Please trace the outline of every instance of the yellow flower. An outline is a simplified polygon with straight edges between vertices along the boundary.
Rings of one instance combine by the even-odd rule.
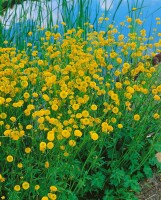
[[[135,113],[134,118],[135,121],[139,121],[140,119],[140,117],[137,113],[136,115]]]
[[[24,96],[25,99],[28,99],[30,96],[31,95],[27,92],[25,92],[23,96]]]
[[[116,123],[116,118],[111,118],[111,122],[113,123]]]
[[[29,154],[31,152],[31,148],[27,147],[26,149],[25,147],[25,153]]]
[[[89,116],[89,112],[87,110],[83,110],[85,111],[82,111],[82,116],[84,117],[88,117]]]
[[[28,31],[28,35],[31,36],[32,34],[31,30],[29,33]]]
[[[114,73],[115,76],[118,76],[122,73],[120,71],[116,70]]]
[[[10,117],[10,119],[13,123],[14,122],[16,121],[16,117]]]
[[[65,91],[61,91],[60,93],[60,97],[63,99],[65,99],[67,97],[68,93]]]
[[[22,163],[18,163],[17,166],[18,168],[22,168],[23,166],[23,164]]]
[[[28,130],[32,129],[33,126],[29,124],[29,125],[26,126],[27,131]]]
[[[46,196],[44,196],[44,198],[43,196],[41,200],[48,200],[50,199]]]
[[[22,188],[25,190],[29,189],[30,186],[28,182],[25,181],[24,183],[23,181]]]
[[[153,116],[154,119],[159,119],[160,117],[161,116],[157,113],[156,112]]]
[[[46,161],[45,164],[45,168],[49,168],[50,165],[48,161]]]
[[[122,87],[122,83],[118,82],[116,82],[115,85],[117,89],[121,89]]]
[[[42,96],[45,101],[49,101],[50,99],[48,95],[47,94],[43,94]]]
[[[98,134],[92,131],[91,130],[90,135],[92,140],[98,140],[99,137]]]
[[[135,7],[133,7],[132,10],[133,11],[134,11],[138,9]]]
[[[69,144],[72,148],[73,147],[76,145],[76,141],[74,140],[69,140]]]
[[[62,133],[61,133],[64,138],[69,138],[71,134],[70,133],[68,130],[63,130]]]
[[[54,131],[49,131],[47,134],[47,140],[52,141],[54,140],[55,136],[54,135]]]
[[[68,152],[64,152],[64,154],[62,154],[66,157],[70,155],[69,154]]]
[[[54,104],[53,104],[51,108],[53,109],[51,110],[57,111],[58,109],[58,105]]]
[[[127,87],[126,89],[128,93],[133,94],[134,93],[134,89],[132,87],[128,86]]]
[[[46,37],[50,37],[51,36],[51,32],[50,31],[46,31],[45,34]]]
[[[6,119],[7,118],[7,114],[5,113],[1,113],[0,116],[1,119]]]
[[[38,65],[42,66],[44,64],[43,60],[38,60]]]
[[[160,96],[158,95],[154,95],[153,99],[154,97],[154,100],[159,101],[160,100]]]
[[[50,191],[55,192],[58,190],[56,186],[50,186]]]
[[[4,182],[5,180],[5,179],[0,173],[0,182]]]
[[[35,190],[39,190],[40,188],[40,186],[39,185],[35,185],[34,189],[35,187]]]
[[[5,103],[5,99],[2,97],[0,97],[0,105],[4,104]]]
[[[92,106],[91,104],[91,110],[95,110],[93,111],[97,110],[97,105],[93,104]]]
[[[6,159],[8,162],[13,162],[13,156],[9,155],[8,155]]]
[[[113,113],[117,114],[119,111],[120,110],[116,107],[115,106],[112,110]]]
[[[41,151],[45,151],[46,149],[46,143],[45,142],[41,142],[39,146],[40,150]]]
[[[132,18],[128,17],[127,19],[127,23],[128,21],[130,23],[132,20]]]
[[[18,192],[19,190],[20,192],[21,187],[20,189],[20,185],[15,185],[14,188],[14,190]]]
[[[32,92],[32,96],[35,98],[39,96],[38,95],[35,91],[33,94]]]
[[[48,195],[49,199],[56,200],[57,198],[56,194],[50,193],[48,193]]]
[[[118,124],[118,128],[121,129],[123,128],[123,125],[122,124]]]
[[[47,148],[50,149],[52,149],[54,147],[54,143],[52,142],[48,142],[47,144]]]
[[[79,130],[75,130],[74,133],[75,136],[80,137],[82,136],[82,132]]]
[[[72,106],[73,110],[78,110],[79,108],[79,104],[73,104]]]

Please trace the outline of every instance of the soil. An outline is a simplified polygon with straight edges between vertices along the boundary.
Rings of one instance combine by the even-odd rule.
[[[141,193],[137,195],[138,199],[141,200],[161,200],[161,174],[157,174],[159,175],[154,175],[153,178],[149,179],[146,180],[140,183],[141,187]]]

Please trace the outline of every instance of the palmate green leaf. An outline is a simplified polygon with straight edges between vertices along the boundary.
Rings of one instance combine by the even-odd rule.
[[[109,189],[108,191],[108,188],[105,192],[105,194],[103,198],[103,200],[108,200],[106,199],[111,200],[115,200],[115,199],[114,195],[113,197],[114,191]]]
[[[125,171],[120,169],[115,169],[117,170],[113,170],[111,173],[110,179],[110,183],[115,186],[119,186],[119,185],[124,178],[125,174]]]
[[[126,190],[124,189],[126,188],[121,187],[117,189],[117,192],[115,200],[138,200],[138,199],[132,191]]]
[[[126,175],[124,179],[123,186],[124,184],[124,187],[130,190],[132,190],[136,192],[139,192],[140,191],[140,187],[137,179],[132,178],[128,175]]]
[[[91,186],[94,188],[99,189],[103,188],[104,182],[105,182],[105,178],[106,178],[104,174],[100,172],[95,173],[97,174],[92,175],[91,179],[92,177]]]
[[[153,176],[153,172],[150,166],[151,165],[145,165],[143,169],[144,172],[147,178],[151,178]]]

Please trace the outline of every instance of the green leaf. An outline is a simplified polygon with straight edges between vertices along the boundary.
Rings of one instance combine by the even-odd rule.
[[[95,173],[97,174],[92,175],[92,177],[91,186],[95,188],[101,189],[103,186],[105,181],[105,177],[106,178],[104,174],[100,172]]]
[[[153,172],[150,166],[149,165],[145,165],[143,170],[144,172],[147,177],[147,178],[151,178],[153,176]]]

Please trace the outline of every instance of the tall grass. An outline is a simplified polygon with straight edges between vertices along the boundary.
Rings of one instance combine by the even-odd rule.
[[[104,14],[104,17],[109,17],[111,6],[115,5],[112,12],[114,16],[110,16],[111,21],[109,22],[114,23],[116,17],[120,7],[124,0],[112,0],[110,6],[106,6],[108,1],[104,1],[80,0],[76,1],[72,0],[57,0],[54,4],[55,6],[53,7],[53,1],[46,0],[40,1],[27,1],[30,5],[26,10],[23,3],[21,7],[17,4],[14,5],[14,9],[9,12],[10,8],[11,0],[9,0],[7,5],[8,7],[3,12],[3,16],[5,20],[3,22],[3,26],[6,27],[7,20],[11,20],[11,24],[8,28],[13,31],[12,37],[8,36],[9,32],[4,31],[5,38],[10,39],[10,41],[14,41],[14,43],[19,44],[23,43],[28,32],[29,26],[26,22],[26,16],[28,15],[30,16],[36,9],[34,24],[35,25],[30,27],[30,31],[34,32],[34,26],[39,26],[43,27],[45,23],[45,28],[50,31],[54,24],[59,24],[62,20],[66,25],[62,28],[61,26],[61,33],[69,29],[76,27],[80,27],[85,31],[84,35],[85,37],[88,27],[85,23],[88,22],[94,25],[94,29],[97,31],[102,28],[97,22],[101,14]],[[136,1],[132,4],[127,0],[127,4],[123,4],[128,7],[129,16],[133,17],[132,7],[140,7],[136,17],[138,17],[141,11],[144,7],[144,0],[140,1]],[[104,3],[104,10],[101,10],[100,7]],[[135,32],[135,26],[130,30]],[[14,27],[16,23],[19,23],[18,27]],[[19,19],[17,19],[17,13],[19,13]],[[12,20],[9,18],[12,13]],[[57,16],[52,14],[57,12]],[[19,39],[15,41],[14,38],[19,38]],[[43,14],[46,9],[46,15]],[[2,9],[2,1],[1,3],[1,11]],[[92,17],[92,13],[95,15]],[[22,37],[16,37],[20,35]]]

